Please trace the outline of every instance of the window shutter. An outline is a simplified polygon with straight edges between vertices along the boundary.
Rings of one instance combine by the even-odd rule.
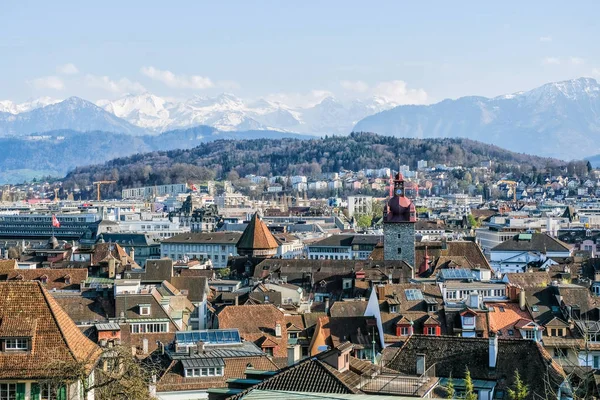
[[[16,400],[25,400],[25,383],[17,383],[16,386]]]
[[[40,396],[40,385],[37,383],[32,383],[31,386],[31,400],[39,400]]]
[[[67,400],[66,390],[66,386],[64,385],[63,385],[59,387],[57,393],[57,400]]]

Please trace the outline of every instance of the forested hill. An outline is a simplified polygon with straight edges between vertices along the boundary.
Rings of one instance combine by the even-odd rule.
[[[414,169],[418,160],[428,160],[430,164],[461,165],[465,167],[479,166],[482,161],[491,160],[496,171],[515,170],[526,172],[533,168],[540,170],[567,165],[562,161],[511,152],[498,147],[466,139],[412,139],[389,137],[368,133],[354,133],[349,136],[335,136],[308,140],[286,139],[222,140],[202,144],[192,149],[153,152],[115,159],[102,164],[77,168],[66,176],[64,184],[69,188],[76,184],[81,188],[95,180],[112,179],[119,181],[114,190],[129,187],[221,178],[226,178],[231,172],[242,177],[248,174],[289,176],[298,174],[316,176],[322,172],[337,172],[343,169],[357,171],[364,168],[396,167],[399,163],[408,165]]]

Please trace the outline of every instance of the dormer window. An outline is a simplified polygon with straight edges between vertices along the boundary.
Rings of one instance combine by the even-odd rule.
[[[42,275],[40,278],[40,279],[43,284],[47,284],[48,280],[48,276],[46,275]]]
[[[185,377],[189,378],[192,377],[206,377],[219,376],[223,376],[224,372],[224,367],[207,367],[203,368],[185,368]]]
[[[398,309],[397,311],[397,305],[391,305],[389,307],[390,309],[390,313],[397,313]]]
[[[428,309],[428,312],[436,312],[437,310],[437,304],[429,304],[427,305]]]
[[[70,275],[66,275],[64,278],[65,282],[66,285],[70,285],[71,283],[71,277]]]
[[[27,351],[29,348],[29,340],[26,338],[12,338],[8,339],[8,338],[3,340],[3,347],[4,351]]]
[[[139,304],[140,314],[141,315],[150,315],[150,305],[148,304],[141,304],[140,306]]]

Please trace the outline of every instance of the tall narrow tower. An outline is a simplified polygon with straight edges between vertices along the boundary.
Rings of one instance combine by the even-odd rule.
[[[405,196],[405,181],[400,171],[394,178],[391,188],[392,188],[386,209],[384,211],[383,229],[384,233],[384,260],[403,260],[414,268],[415,266],[415,233],[416,211],[415,207],[412,201]]]

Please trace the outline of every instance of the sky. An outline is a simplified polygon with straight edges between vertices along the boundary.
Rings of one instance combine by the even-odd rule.
[[[93,100],[118,98],[127,93],[149,92],[169,98],[188,98],[194,95],[210,96],[227,91],[245,99],[265,98],[300,105],[318,101],[328,95],[350,99],[378,95],[400,104],[425,104],[468,95],[494,96],[533,88],[545,83],[586,76],[600,79],[600,54],[598,50],[600,1],[509,1],[495,2],[473,1],[247,1],[111,1],[47,1],[3,0],[0,9],[0,98],[19,102],[43,96],[65,98],[74,95]]]

